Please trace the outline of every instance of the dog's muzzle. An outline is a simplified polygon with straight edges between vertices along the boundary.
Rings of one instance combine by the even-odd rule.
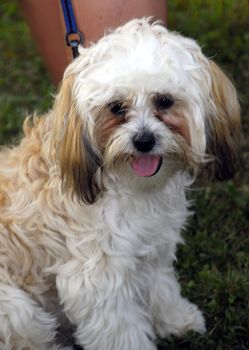
[[[155,175],[160,169],[162,162],[162,157],[158,155],[153,155],[148,153],[154,148],[156,143],[156,139],[154,134],[148,131],[145,131],[141,134],[137,134],[133,139],[133,144],[137,151],[141,152],[141,155],[133,156],[131,160],[131,166],[134,172],[137,176],[148,177]]]

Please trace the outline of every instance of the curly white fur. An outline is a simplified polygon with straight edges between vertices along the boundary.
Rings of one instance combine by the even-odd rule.
[[[205,328],[203,316],[197,307],[182,297],[173,266],[177,244],[182,242],[180,232],[189,214],[185,191],[192,183],[187,170],[205,167],[221,179],[232,175],[236,161],[239,126],[239,109],[235,91],[231,83],[214,63],[205,58],[196,42],[168,31],[158,23],[152,23],[147,19],[134,20],[119,28],[88,48],[81,49],[81,54],[66,70],[63,82],[52,110],[43,118],[34,118],[32,126],[28,119],[24,125],[25,136],[18,147],[2,149],[0,156],[0,346],[1,350],[22,349],[63,349],[55,340],[56,330],[60,322],[60,305],[75,328],[75,340],[87,350],[154,350],[156,336],[180,335],[189,330],[203,332]],[[148,150],[135,148],[134,140],[146,132],[153,136],[154,145]]]

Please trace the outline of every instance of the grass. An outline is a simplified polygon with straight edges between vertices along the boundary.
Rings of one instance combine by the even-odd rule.
[[[52,99],[51,96],[53,89],[41,60],[37,53],[33,42],[31,39],[28,29],[19,12],[15,1],[0,1],[0,50],[1,54],[0,67],[0,144],[11,142],[13,138],[19,135],[23,121],[26,115],[36,110],[41,113],[46,111],[51,104]]]
[[[186,245],[179,247],[177,268],[184,295],[201,307],[207,320],[207,333],[201,336],[191,333],[180,339],[172,338],[160,343],[160,350],[172,349],[217,350],[244,350],[249,348],[248,330],[249,326],[248,299],[249,285],[249,180],[247,159],[248,144],[244,142],[241,153],[246,165],[241,167],[233,180],[225,183],[208,183],[202,180],[194,187],[189,196],[194,199],[192,207],[195,213],[184,233]],[[169,4],[169,27],[198,40],[201,44],[205,53],[216,60],[234,80],[239,92],[242,108],[242,117],[245,140],[249,134],[249,64],[248,60],[249,34],[249,9],[247,0],[238,1],[234,0],[171,0]],[[0,67],[0,143],[9,143],[20,134],[21,126],[24,116],[35,110],[41,113],[47,110],[51,104],[53,88],[18,9],[14,0],[0,2],[0,50],[1,54]]]

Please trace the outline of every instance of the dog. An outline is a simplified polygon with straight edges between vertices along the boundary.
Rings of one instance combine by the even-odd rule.
[[[19,349],[52,350],[71,348],[56,343],[56,332],[63,312],[75,329],[74,336],[77,344],[88,350],[156,350],[156,337],[179,336],[190,330],[205,332],[205,319],[198,307],[182,297],[174,269],[174,265],[177,244],[182,242],[181,231],[190,215],[189,206],[185,193],[199,172],[205,171],[212,177],[221,180],[230,178],[236,170],[240,135],[240,110],[235,88],[218,66],[204,55],[195,41],[168,30],[158,22],[147,18],[135,19],[107,34],[95,44],[80,50],[80,55],[67,68],[52,109],[43,117],[29,117],[24,123],[24,136],[19,145],[1,150],[0,159],[0,349],[5,350]]]

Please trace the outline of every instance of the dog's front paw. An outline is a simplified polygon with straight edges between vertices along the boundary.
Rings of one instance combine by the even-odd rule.
[[[168,309],[163,316],[161,313],[161,317],[155,320],[155,328],[158,335],[162,338],[164,338],[170,335],[180,336],[190,330],[195,331],[200,333],[204,333],[206,331],[205,322],[204,318],[202,314],[198,309],[196,305],[190,303],[186,300],[182,298],[182,302],[169,310]]]
[[[193,304],[189,304],[190,308],[189,307],[189,312],[187,316],[184,321],[185,321],[185,324],[182,331],[184,333],[191,330],[202,334],[206,331],[205,320],[203,316],[201,311],[197,308],[197,306]]]

